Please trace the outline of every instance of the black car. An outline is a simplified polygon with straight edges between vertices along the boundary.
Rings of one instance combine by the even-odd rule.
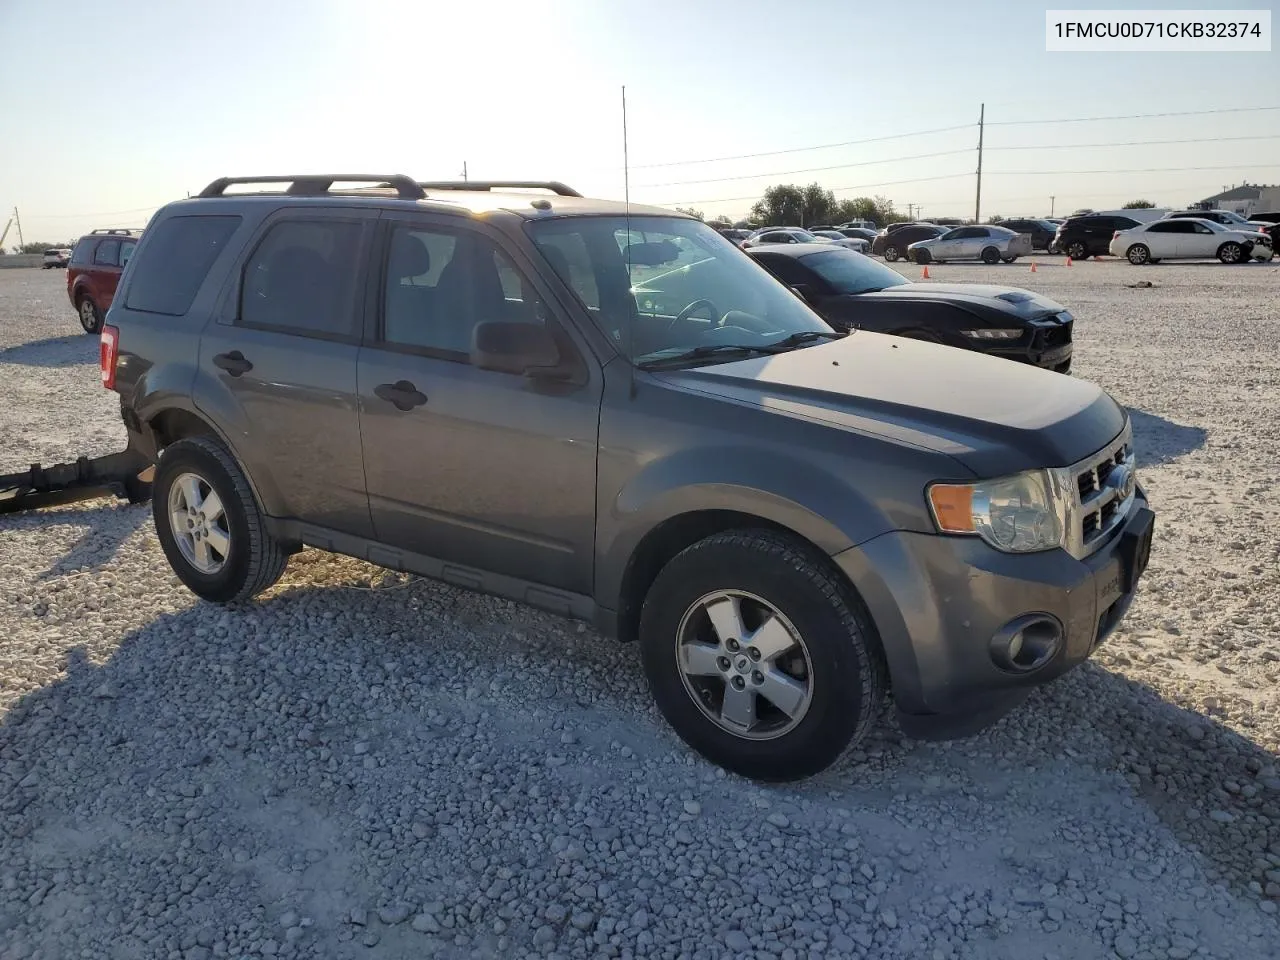
[[[1025,218],[1001,220],[998,225],[1018,232],[1031,235],[1033,249],[1042,250],[1049,252],[1053,246],[1058,225],[1044,220]]]
[[[1249,219],[1256,222],[1265,222],[1270,224],[1270,227],[1262,228],[1272,239],[1273,249],[1277,249],[1277,243],[1280,242],[1280,212],[1264,212],[1252,214]]]
[[[871,249],[872,254],[881,256],[891,262],[907,256],[907,247],[912,243],[922,240],[933,239],[947,232],[951,228],[928,224],[912,223],[900,225],[891,225],[876,236]]]
[[[853,251],[814,244],[794,244],[790,246],[748,250],[749,255],[804,298],[819,315],[837,330],[861,329],[942,343],[1031,364],[1063,373],[1070,371],[1073,350],[1071,314],[1056,302],[1019,288],[974,284],[912,283],[890,268]]]
[[[1126,216],[1106,214],[1089,214],[1069,218],[1057,228],[1054,241],[1059,252],[1067,254],[1074,260],[1084,260],[1091,256],[1108,255],[1111,241],[1115,232],[1130,229],[1138,225],[1139,221]]]

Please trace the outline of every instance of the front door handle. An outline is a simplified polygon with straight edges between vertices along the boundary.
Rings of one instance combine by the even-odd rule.
[[[427,402],[427,396],[419,391],[414,384],[406,380],[399,380],[393,384],[389,383],[379,384],[374,390],[375,395],[381,399],[391,403],[402,411],[408,411]]]
[[[245,358],[240,351],[235,350],[228,353],[218,354],[213,359],[214,364],[228,373],[233,377],[238,377],[252,369],[254,365]]]

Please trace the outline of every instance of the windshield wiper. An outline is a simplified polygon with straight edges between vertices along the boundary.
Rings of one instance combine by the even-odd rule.
[[[742,344],[719,344],[698,346],[674,355],[656,358],[637,364],[644,369],[651,369],[660,366],[675,365],[706,358],[722,352],[728,352],[774,354],[783,353],[819,339],[833,339],[842,338],[847,334],[831,331],[801,331],[773,343],[748,345]]]

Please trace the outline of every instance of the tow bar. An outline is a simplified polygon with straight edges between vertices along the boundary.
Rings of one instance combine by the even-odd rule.
[[[124,451],[96,458],[79,457],[75,462],[44,467],[38,463],[19,473],[0,475],[0,514],[60,505],[110,496],[114,496],[132,503],[143,503],[151,498],[152,461],[131,447]]]

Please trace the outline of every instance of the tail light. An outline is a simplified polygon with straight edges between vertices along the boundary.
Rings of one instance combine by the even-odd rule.
[[[1120,230],[1115,230],[1113,233],[1113,240],[1118,237],[1120,236],[1121,232]]]
[[[109,390],[114,389],[118,356],[118,347],[119,331],[117,327],[105,325],[101,331],[100,340],[100,368],[103,387]]]

